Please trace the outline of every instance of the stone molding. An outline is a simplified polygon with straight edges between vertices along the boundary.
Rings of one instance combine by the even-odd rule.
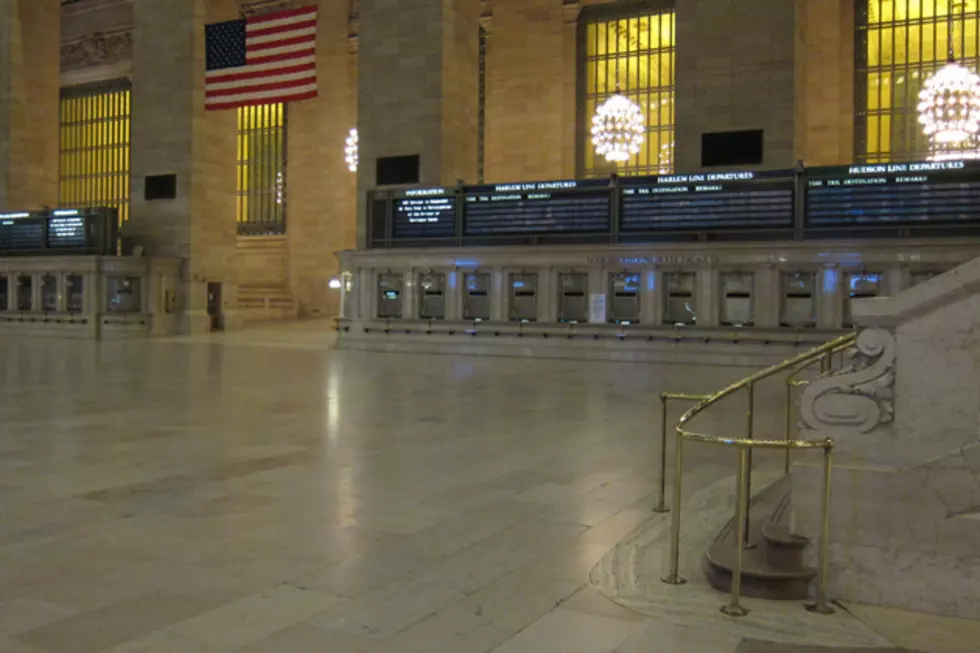
[[[60,65],[63,72],[72,71],[96,66],[133,57],[133,33],[131,28],[125,28],[120,30],[105,33],[97,32],[77,40],[62,44],[60,52]]]
[[[869,328],[860,332],[854,348],[846,354],[852,361],[840,371],[832,375],[819,378],[808,385],[800,396],[799,413],[804,428],[826,435],[868,433],[880,425],[891,423],[893,416],[893,387],[895,374],[896,342],[894,335],[885,329]]]

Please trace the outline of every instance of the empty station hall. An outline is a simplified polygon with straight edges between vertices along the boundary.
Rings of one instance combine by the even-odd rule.
[[[980,632],[980,0],[0,0],[0,653],[977,653]]]

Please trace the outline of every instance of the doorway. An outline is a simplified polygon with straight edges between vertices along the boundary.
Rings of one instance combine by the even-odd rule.
[[[207,285],[207,311],[211,331],[218,331],[223,330],[222,315],[222,302],[221,298],[222,294],[222,283],[209,282]]]

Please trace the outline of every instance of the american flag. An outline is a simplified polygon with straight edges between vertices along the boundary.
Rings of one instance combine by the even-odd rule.
[[[317,6],[311,6],[242,19],[206,25],[206,56],[205,105],[207,110],[221,110],[261,104],[296,101],[312,98],[317,95],[316,67],[316,34]]]

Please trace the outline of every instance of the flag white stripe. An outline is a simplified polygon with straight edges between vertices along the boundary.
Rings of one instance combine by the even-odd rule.
[[[303,51],[311,48],[315,43],[315,39],[312,38],[307,41],[280,47],[247,52],[247,59],[251,59]]]
[[[248,22],[246,25],[246,31],[255,31],[284,26],[294,23],[300,23],[308,21],[317,17],[316,7],[312,11],[296,15],[274,20],[254,22]]]
[[[315,63],[316,59],[315,55],[312,54],[281,61],[253,64],[248,64],[244,66],[208,71],[206,75],[209,84],[216,83],[220,83],[220,78],[230,75],[235,75],[246,73],[273,71],[281,68],[302,65],[311,63]]]
[[[257,78],[251,78],[231,81],[229,82],[212,82],[207,84],[207,91],[249,87],[257,85],[274,84],[290,81],[294,81],[306,78],[315,78],[315,70],[306,70],[302,71],[284,74],[273,74]]]
[[[272,98],[293,96],[315,91],[317,87],[316,82],[305,85],[289,88],[255,92],[244,92],[240,94],[211,97],[206,98],[206,105],[226,104],[237,102],[244,102]]]
[[[288,31],[258,36],[248,36],[246,40],[247,46],[252,46],[265,43],[295,38],[302,36],[315,36],[316,32],[316,26]]]

